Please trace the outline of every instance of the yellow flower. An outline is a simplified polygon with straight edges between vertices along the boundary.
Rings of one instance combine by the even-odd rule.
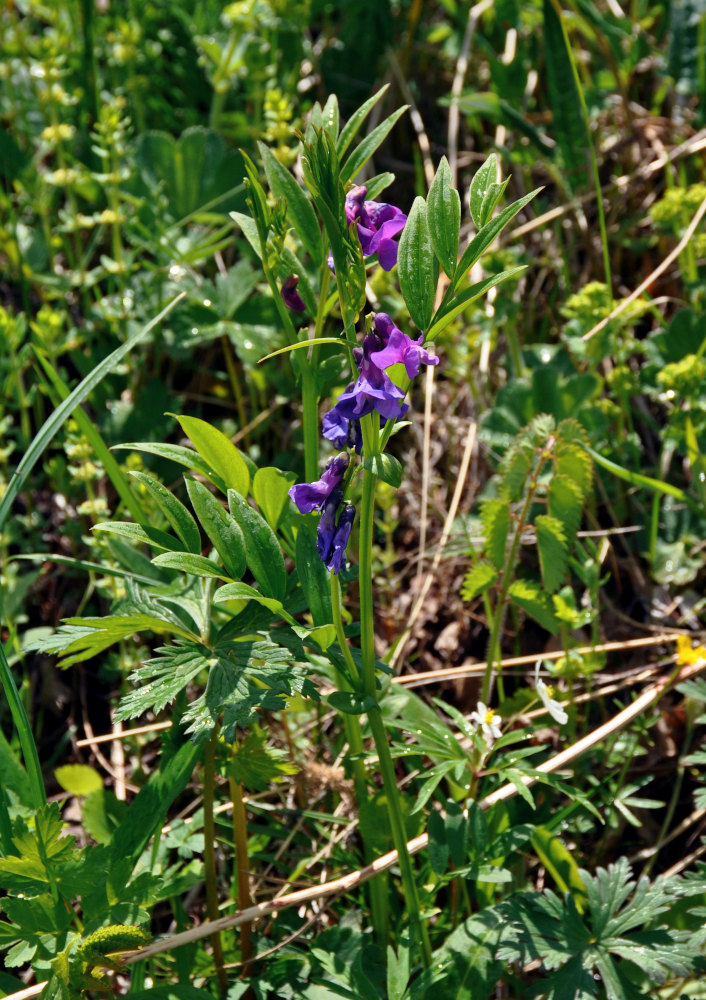
[[[686,635],[679,635],[676,640],[676,661],[678,665],[682,666],[694,664],[706,658],[706,647],[700,644],[696,646],[692,647],[690,637]]]

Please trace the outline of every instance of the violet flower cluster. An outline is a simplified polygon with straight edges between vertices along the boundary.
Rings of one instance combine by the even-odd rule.
[[[376,313],[373,318],[373,330],[364,338],[362,348],[354,348],[354,357],[359,369],[358,378],[348,386],[332,409],[324,415],[322,425],[323,436],[330,440],[339,448],[348,446],[360,451],[362,443],[359,420],[363,416],[374,411],[380,414],[381,422],[403,416],[407,408],[403,401],[405,393],[387,376],[386,369],[398,363],[403,363],[410,380],[418,374],[421,365],[437,365],[439,359],[422,348],[423,334],[416,341],[401,331],[386,313]]]
[[[365,336],[362,347],[354,349],[354,357],[359,369],[358,378],[340,395],[336,404],[322,419],[323,435],[339,448],[350,447],[360,451],[362,447],[360,418],[377,411],[381,423],[400,417],[408,409],[403,402],[405,393],[393,383],[385,370],[391,366],[402,363],[410,380],[417,375],[422,365],[437,365],[439,360],[422,346],[423,334],[416,341],[401,331],[387,314],[379,313],[373,316],[372,331]],[[337,573],[345,567],[345,550],[351,531],[355,514],[355,506],[343,503],[343,482],[351,459],[344,451],[329,461],[321,478],[315,482],[293,485],[288,493],[301,513],[321,512],[317,533],[317,552],[327,568]]]
[[[293,485],[288,492],[301,513],[321,512],[317,533],[317,552],[328,570],[333,570],[337,575],[345,566],[345,551],[351,531],[355,514],[355,507],[351,504],[342,504],[343,496],[343,481],[350,461],[348,453],[342,453],[329,460],[322,476],[317,482]]]
[[[363,256],[368,257],[377,254],[379,263],[384,270],[389,271],[396,265],[398,253],[398,244],[393,238],[401,232],[407,220],[407,215],[394,205],[386,203],[364,200],[368,190],[362,185],[351,188],[346,195],[345,204],[346,218],[349,226],[356,222]]]

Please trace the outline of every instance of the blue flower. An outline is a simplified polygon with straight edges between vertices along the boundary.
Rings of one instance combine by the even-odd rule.
[[[398,245],[393,238],[401,232],[407,222],[407,215],[394,205],[365,200],[367,189],[363,186],[357,186],[350,189],[346,196],[345,208],[347,221],[350,225],[357,221],[359,239],[364,258],[377,254],[379,263],[384,270],[389,271],[397,263]]]
[[[327,558],[324,560],[327,568],[337,574],[346,568],[345,553],[355,515],[355,507],[351,504],[346,504],[340,513]]]

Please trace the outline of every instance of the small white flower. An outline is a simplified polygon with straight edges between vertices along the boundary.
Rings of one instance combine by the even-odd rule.
[[[493,740],[499,738],[502,734],[500,727],[502,721],[501,717],[494,712],[494,710],[486,706],[482,701],[477,702],[477,710],[471,713],[470,717],[475,726],[480,726],[482,734],[488,744],[492,744]]]
[[[539,674],[541,659],[537,661],[535,672],[535,685],[536,691],[546,709],[555,721],[562,725],[568,721],[568,716],[559,703],[553,699],[553,689],[549,687],[540,679]]]

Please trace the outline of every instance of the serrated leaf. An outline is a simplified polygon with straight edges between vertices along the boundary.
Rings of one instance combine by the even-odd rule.
[[[246,562],[245,539],[238,523],[223,507],[204,485],[187,477],[186,482],[190,500],[200,523],[222,560],[227,573],[232,579],[239,580],[245,571]]]
[[[555,518],[562,524],[567,541],[567,544],[571,544],[575,538],[580,524],[583,506],[583,497],[580,487],[575,480],[565,475],[556,474],[551,477],[548,490],[548,509],[551,516]]]
[[[235,490],[228,490],[228,501],[230,512],[237,522],[245,540],[246,559],[248,567],[266,596],[274,597],[280,600],[284,598],[287,587],[287,581],[283,553],[274,533],[263,517],[249,505],[246,499]]]
[[[296,480],[296,475],[292,473],[285,473],[274,467],[258,468],[253,478],[252,489],[253,496],[267,522],[273,530],[277,529],[288,507],[288,490]]]
[[[497,176],[497,158],[495,153],[491,153],[487,159],[476,172],[472,180],[469,191],[469,206],[472,218],[477,230],[480,230],[487,220],[483,218],[482,208],[484,199],[492,186],[496,184]]]
[[[383,481],[394,488],[398,488],[401,484],[402,478],[402,467],[400,463],[393,455],[386,453],[380,453],[364,458],[362,463],[364,468]]]
[[[485,536],[484,552],[498,569],[504,569],[506,558],[507,539],[510,521],[510,501],[500,498],[492,498],[483,502],[480,509],[480,516]]]
[[[460,197],[457,190],[453,187],[451,171],[446,157],[442,157],[427,197],[427,221],[433,247],[440,265],[449,278],[453,279],[458,259],[461,210]]]
[[[556,634],[559,630],[559,623],[554,612],[550,597],[541,590],[537,585],[526,580],[515,580],[510,586],[508,593],[513,602],[538,622],[544,628],[552,634]]]
[[[313,207],[299,185],[289,171],[285,168],[264,143],[258,141],[258,146],[271,190],[276,198],[283,198],[287,205],[287,214],[303,244],[313,260],[318,261],[322,252],[320,228]]]
[[[267,734],[254,729],[234,745],[232,754],[228,764],[229,775],[239,784],[247,788],[250,793],[264,791],[273,782],[281,780],[284,776],[296,773],[300,767],[288,760],[288,751],[267,745]]]
[[[484,561],[477,561],[465,575],[461,590],[461,596],[464,601],[470,601],[490,588],[497,580],[499,575],[497,570],[491,563]]]
[[[207,422],[195,417],[177,416],[179,423],[192,442],[197,451],[207,463],[210,468],[228,487],[236,490],[246,497],[250,488],[250,475],[247,463],[240,452],[222,432]]]
[[[398,262],[398,273],[400,288],[412,320],[421,331],[427,331],[432,317],[438,276],[438,263],[435,255],[427,220],[427,207],[423,198],[416,197],[399,241]]]
[[[530,450],[522,447],[514,446],[507,453],[501,467],[500,473],[499,492],[501,496],[511,501],[517,500],[523,495],[527,479],[532,467],[532,454]]]
[[[405,104],[390,115],[361,141],[341,166],[341,178],[344,184],[353,179],[382,143],[401,116],[409,108]]]
[[[206,557],[189,553],[162,553],[152,559],[152,563],[157,566],[172,569],[187,574],[199,577],[215,578],[229,582],[232,578],[210,559]]]
[[[134,471],[130,473],[141,485],[145,487],[161,509],[169,523],[188,551],[194,553],[201,553],[201,539],[199,530],[192,516],[185,506],[160,482],[151,476],[143,472]]]
[[[569,551],[565,532],[561,521],[557,518],[550,515],[539,514],[535,520],[535,528],[540,565],[540,569],[545,591],[551,594],[558,589],[564,580],[567,568]]]

